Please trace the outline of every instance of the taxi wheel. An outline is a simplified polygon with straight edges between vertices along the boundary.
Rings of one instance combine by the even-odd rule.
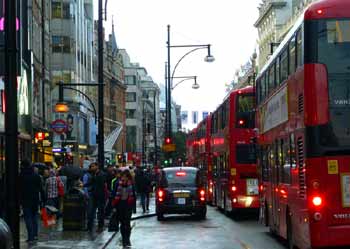
[[[294,249],[294,238],[292,224],[291,218],[289,214],[289,210],[287,210],[287,214],[286,216],[287,220],[286,224],[287,222],[287,248],[290,249]]]
[[[206,209],[201,209],[203,210],[198,211],[195,215],[197,219],[202,220],[206,219]]]

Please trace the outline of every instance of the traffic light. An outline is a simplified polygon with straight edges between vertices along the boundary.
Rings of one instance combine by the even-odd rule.
[[[166,137],[165,140],[165,144],[171,144],[171,142],[172,142],[170,137]]]
[[[45,133],[43,132],[36,132],[35,134],[35,138],[39,141],[40,141],[44,140],[45,136]]]
[[[167,160],[165,160],[164,163],[166,165],[168,165],[169,161]]]

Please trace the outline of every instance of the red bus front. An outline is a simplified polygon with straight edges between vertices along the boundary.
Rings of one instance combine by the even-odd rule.
[[[245,87],[247,88],[232,91],[223,104],[212,114],[212,135],[211,139],[213,158],[213,174],[214,203],[220,208],[226,211],[235,213],[242,209],[259,209],[258,188],[258,181],[256,163],[255,145],[251,142],[251,138],[254,137],[255,117],[255,112],[254,110],[255,104],[253,87]]]

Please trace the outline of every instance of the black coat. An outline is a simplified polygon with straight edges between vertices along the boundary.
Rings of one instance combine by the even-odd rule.
[[[149,174],[143,172],[138,175],[139,176],[135,179],[136,183],[136,188],[138,193],[147,193],[151,192],[151,180]]]
[[[43,195],[43,191],[41,178],[38,174],[34,173],[34,171],[32,167],[30,168],[24,168],[22,169],[19,177],[20,203],[21,204],[23,208],[28,208],[37,209],[40,203],[40,195],[44,196]]]
[[[106,175],[101,171],[97,172],[92,178],[91,182],[92,186],[92,196],[95,200],[100,201],[105,201],[106,199],[106,192],[107,188],[106,181]]]

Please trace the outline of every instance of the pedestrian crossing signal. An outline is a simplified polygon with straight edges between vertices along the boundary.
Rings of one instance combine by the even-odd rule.
[[[117,155],[118,163],[123,163],[123,155],[122,154],[119,154]]]

